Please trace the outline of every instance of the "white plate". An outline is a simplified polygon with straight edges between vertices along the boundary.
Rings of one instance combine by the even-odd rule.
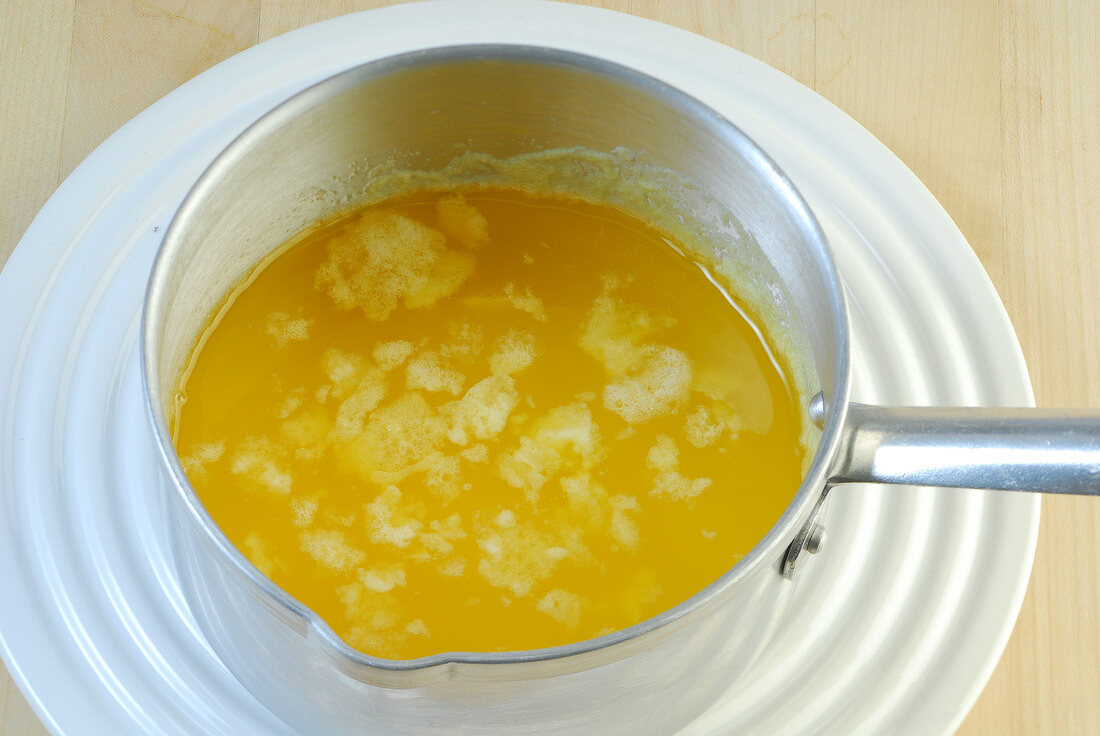
[[[240,688],[198,636],[179,594],[165,544],[162,498],[140,399],[136,331],[145,280],[161,234],[186,190],[213,156],[253,119],[300,88],[354,64],[415,48],[464,42],[522,42],[577,50],[630,65],[680,86],[721,110],[774,156],[807,197],[829,236],[850,292],[856,352],[856,395],[863,400],[899,403],[1032,404],[1030,387],[1016,339],[998,297],[973,253],[942,208],[904,165],[866,131],[815,93],[748,56],[678,29],[602,10],[550,3],[481,2],[406,5],[339,18],[292,32],[241,53],[174,91],[119,130],[70,176],[41,211],[0,277],[0,431],[0,643],[9,670],[51,731],[66,734],[284,734],[289,732]],[[1037,532],[1039,500],[1021,495],[852,487],[836,491],[827,518],[830,539],[804,571],[794,608],[778,639],[743,684],[688,730],[692,734],[947,734],[955,729],[983,687],[1012,629],[1029,576]]]

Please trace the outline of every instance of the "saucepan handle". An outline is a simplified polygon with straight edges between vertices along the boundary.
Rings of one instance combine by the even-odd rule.
[[[850,403],[830,484],[859,482],[1091,495],[1100,495],[1100,411],[1058,410],[1047,409],[886,407]]]

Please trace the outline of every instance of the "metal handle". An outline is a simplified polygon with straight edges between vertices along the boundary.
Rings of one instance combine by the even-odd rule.
[[[850,403],[846,424],[830,483],[859,482],[1092,495],[1100,495],[1100,412],[1046,409],[883,407]],[[821,404],[815,401],[814,414],[821,414]]]

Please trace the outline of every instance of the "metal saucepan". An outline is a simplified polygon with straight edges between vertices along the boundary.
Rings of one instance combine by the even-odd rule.
[[[815,517],[827,488],[841,482],[873,482],[1096,494],[1100,484],[1100,420],[1094,415],[1033,410],[882,408],[850,404],[849,326],[841,284],[823,233],[802,198],[774,163],[730,122],[696,100],[660,81],[608,62],[567,52],[520,46],[454,46],[391,57],[341,73],[293,97],[256,122],[219,156],[192,189],[167,231],[150,279],[142,328],[143,374],[147,408],[169,486],[172,545],[185,598],[214,650],[246,687],[273,712],[304,733],[453,733],[457,731],[524,733],[670,733],[693,718],[746,670],[780,623],[800,557],[820,540]],[[690,183],[672,194],[717,244],[711,258],[718,269],[744,276],[743,287],[769,295],[773,326],[797,355],[794,380],[820,430],[803,482],[787,509],[751,552],[718,580],[682,604],[631,628],[585,642],[530,652],[452,653],[405,661],[382,660],[352,650],[315,614],[269,581],[228,541],[197,498],[175,453],[167,421],[181,371],[206,321],[230,288],[261,259],[295,233],[355,200],[382,163],[412,170],[435,170],[469,150],[500,157],[568,147],[641,152],[647,165]]]

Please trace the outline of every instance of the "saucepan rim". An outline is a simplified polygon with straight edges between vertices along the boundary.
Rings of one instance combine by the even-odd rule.
[[[166,230],[151,271],[143,303],[140,339],[143,398],[158,453],[167,469],[171,485],[218,553],[281,608],[299,618],[340,663],[392,672],[408,672],[455,664],[501,665],[561,659],[609,648],[653,632],[700,608],[761,565],[774,565],[777,577],[783,552],[822,493],[840,441],[850,392],[849,325],[843,290],[825,235],[803,198],[777,164],[728,119],[682,90],[646,74],[602,58],[551,47],[513,44],[462,44],[428,48],[379,59],[342,71],[301,91],[266,113],[239,135],[214,159],[192,187]],[[389,74],[432,65],[477,62],[492,61],[568,68],[592,73],[656,98],[690,118],[698,119],[719,133],[724,141],[769,178],[776,196],[783,200],[828,287],[828,310],[833,332],[828,338],[837,359],[832,385],[822,387],[830,398],[817,450],[797,493],[775,523],[747,555],[716,580],[685,601],[631,627],[593,639],[541,649],[504,652],[449,652],[407,660],[390,660],[359,652],[342,640],[320,616],[279,587],[245,557],[216,524],[190,484],[172,442],[159,385],[160,324],[167,306],[165,300],[173,266],[189,221],[200,211],[216,182],[262,138],[327,99]]]

